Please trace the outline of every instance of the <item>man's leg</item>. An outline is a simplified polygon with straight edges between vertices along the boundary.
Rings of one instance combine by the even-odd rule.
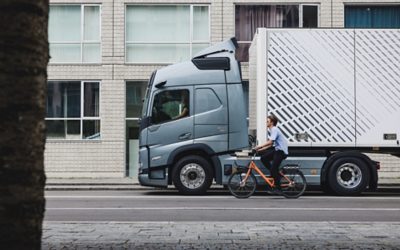
[[[270,171],[271,171],[271,166],[270,161],[272,161],[274,157],[275,151],[275,149],[273,148],[269,148],[262,154],[260,159],[264,166]]]
[[[279,189],[280,189],[280,181],[281,177],[279,173],[279,167],[285,156],[284,152],[281,150],[279,150],[274,152],[272,164],[271,169],[271,174],[274,179],[276,188]]]

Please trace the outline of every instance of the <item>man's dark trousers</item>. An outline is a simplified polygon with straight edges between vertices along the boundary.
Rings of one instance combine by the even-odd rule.
[[[276,187],[279,189],[280,187],[280,180],[279,167],[281,163],[286,157],[285,153],[281,150],[275,150],[275,148],[270,148],[263,152],[262,152],[261,156],[261,160],[265,167],[269,169],[271,173],[271,175],[274,179]],[[271,164],[271,160],[272,162],[272,167]]]

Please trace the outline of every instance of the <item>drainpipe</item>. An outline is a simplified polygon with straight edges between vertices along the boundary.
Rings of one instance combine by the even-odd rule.
[[[333,28],[333,0],[331,0],[331,28]]]

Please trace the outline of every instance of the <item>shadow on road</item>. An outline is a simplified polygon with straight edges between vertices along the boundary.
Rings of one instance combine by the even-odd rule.
[[[388,197],[400,197],[400,187],[384,187],[382,188],[378,188],[378,190],[374,192],[364,192],[357,197],[377,197],[381,196]],[[153,196],[156,195],[164,195],[168,196],[169,195],[173,196],[178,195],[182,195],[178,191],[172,188],[165,189],[156,189],[144,192],[143,195]],[[227,189],[221,188],[213,188],[203,195],[201,196],[229,196],[231,195]],[[335,196],[337,195],[327,194],[321,191],[315,190],[309,190],[304,193],[303,197],[304,196]],[[265,188],[259,187],[253,196],[273,196],[267,192]]]

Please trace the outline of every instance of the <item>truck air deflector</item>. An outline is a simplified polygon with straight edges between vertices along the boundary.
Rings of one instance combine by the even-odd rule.
[[[207,48],[204,49],[195,55],[193,58],[197,58],[206,57],[210,55],[212,55],[220,53],[233,52],[235,51],[237,47],[237,43],[236,39],[232,38],[232,39],[227,40],[216,44]]]

